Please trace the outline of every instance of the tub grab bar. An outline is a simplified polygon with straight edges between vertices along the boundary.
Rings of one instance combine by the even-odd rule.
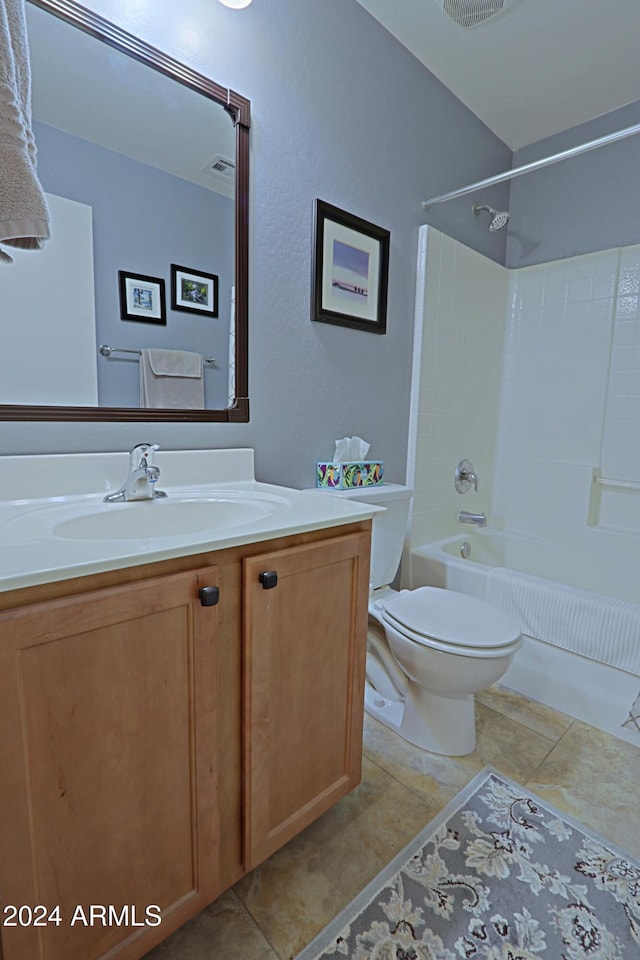
[[[627,489],[640,490],[640,481],[627,480],[623,480],[598,476],[594,476],[593,482],[599,485],[611,487],[625,488]]]

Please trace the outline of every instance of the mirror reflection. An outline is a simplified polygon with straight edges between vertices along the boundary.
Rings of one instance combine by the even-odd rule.
[[[235,403],[246,362],[246,332],[236,336],[236,321],[246,321],[246,269],[237,277],[239,236],[236,227],[237,129],[222,104],[33,4],[26,4],[32,68],[33,127],[38,150],[38,173],[50,207],[53,234],[42,251],[17,251],[12,267],[2,272],[0,289],[6,348],[0,353],[0,404],[78,408],[62,418],[83,419],[77,410],[96,407],[96,414],[122,407],[132,419],[173,419],[158,410],[192,411],[195,419],[247,419]]]

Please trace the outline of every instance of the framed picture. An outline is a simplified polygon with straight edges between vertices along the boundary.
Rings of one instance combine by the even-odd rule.
[[[315,200],[315,238],[312,319],[381,334],[386,333],[387,294],[390,232],[320,200]]]
[[[200,313],[210,317],[218,317],[218,276],[189,268],[171,264],[171,283],[172,309],[194,313]]]
[[[143,322],[166,325],[165,284],[163,279],[130,273],[125,271],[119,271],[120,308],[122,320]]]

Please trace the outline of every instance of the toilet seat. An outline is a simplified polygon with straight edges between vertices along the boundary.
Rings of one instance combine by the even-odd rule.
[[[518,648],[522,641],[520,627],[512,617],[481,599],[446,589],[431,587],[421,587],[416,589],[401,591],[386,602],[381,612],[382,620],[399,633],[418,643],[449,653],[482,658],[501,657]]]

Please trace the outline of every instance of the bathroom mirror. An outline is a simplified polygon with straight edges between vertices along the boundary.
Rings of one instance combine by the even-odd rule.
[[[32,66],[33,125],[38,152],[38,172],[52,212],[52,236],[41,251],[11,251],[15,261],[0,272],[0,295],[4,368],[0,370],[0,419],[64,421],[190,421],[246,422],[249,418],[248,387],[248,205],[250,105],[248,99],[194,71],[71,0],[27,0],[27,20]],[[140,407],[139,390],[140,352],[144,347],[202,353],[205,405],[202,409]],[[163,309],[147,313],[134,301],[139,287],[150,288]]]

